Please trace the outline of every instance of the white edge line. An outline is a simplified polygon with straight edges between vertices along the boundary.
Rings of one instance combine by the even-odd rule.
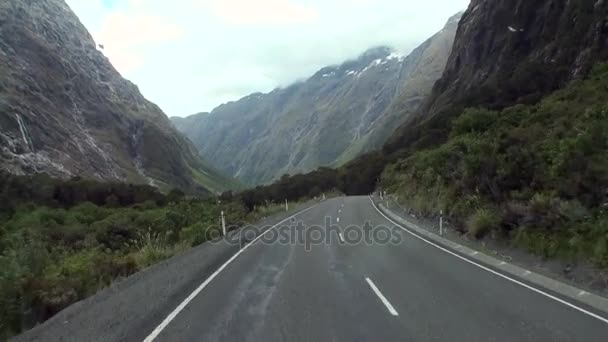
[[[535,292],[558,302],[601,321],[608,324],[608,319],[587,310],[569,302],[561,299],[555,296],[517,280],[475,262],[459,255],[445,248],[414,233],[400,225],[380,211],[369,196],[370,201],[375,209],[385,218],[409,234],[439,249],[460,259],[498,276]]]
[[[368,284],[374,292],[377,295],[388,310],[393,316],[398,316],[399,314],[398,313],[391,304],[384,296],[381,292],[376,286],[370,278],[367,277],[365,278]]]
[[[171,322],[200,292],[232,262],[249,247],[271,230],[288,220],[313,208],[318,205],[314,205],[290,216],[271,227],[258,236],[258,237],[238,251],[212,274],[196,289],[169,314],[144,340],[144,342],[152,342]]]

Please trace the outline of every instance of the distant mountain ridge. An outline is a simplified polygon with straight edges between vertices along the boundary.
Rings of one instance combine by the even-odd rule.
[[[135,85],[121,77],[102,53],[98,51],[92,37],[63,0],[40,0],[36,1],[0,1],[0,147],[1,168],[15,174],[30,174],[43,173],[62,178],[80,176],[107,181],[120,181],[149,184],[164,189],[176,187],[189,192],[218,192],[237,185],[233,179],[221,175],[199,156],[194,146],[175,129],[160,108],[143,97]]]
[[[406,119],[402,116],[395,116],[390,108],[397,107],[412,112],[430,92],[433,84],[441,75],[448,58],[461,13],[449,20],[444,29],[432,37],[406,57],[397,53],[389,47],[377,47],[367,51],[357,58],[339,65],[322,68],[307,80],[265,94],[255,93],[236,101],[219,106],[210,113],[201,113],[185,118],[171,118],[176,127],[192,140],[204,158],[212,161],[217,168],[249,185],[268,183],[285,174],[308,172],[320,166],[338,166],[363,153],[380,147],[395,127]]]

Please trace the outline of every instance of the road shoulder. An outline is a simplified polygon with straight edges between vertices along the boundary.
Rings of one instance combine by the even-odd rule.
[[[406,230],[411,234],[417,236],[423,240],[460,256],[493,272],[501,274],[522,284],[527,287],[535,288],[561,301],[573,304],[587,310],[603,319],[608,323],[606,316],[608,312],[608,299],[598,295],[531,271],[503,260],[498,259],[481,252],[442,237],[397,214],[381,203],[375,203],[370,196],[370,200],[379,212]]]

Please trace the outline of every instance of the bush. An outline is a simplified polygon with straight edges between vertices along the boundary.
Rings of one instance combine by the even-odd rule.
[[[606,215],[608,199],[608,127],[608,64],[599,64],[586,80],[579,80],[533,104],[524,99],[517,105],[500,110],[489,110],[481,108],[466,109],[452,123],[451,131],[445,142],[438,138],[430,148],[415,151],[386,168],[381,181],[415,208],[424,211],[434,211],[439,207],[446,207],[453,223],[464,226],[471,235],[479,238],[492,231],[498,231],[500,237],[512,238],[515,243],[543,256],[590,260],[603,267],[608,267]],[[535,65],[525,65],[516,70],[515,77],[538,74],[540,69]]]
[[[201,244],[207,241],[220,234],[218,225],[212,228],[202,222],[198,222],[194,224],[184,228],[180,234],[180,240],[187,242],[191,246],[196,246]]]
[[[117,251],[129,248],[131,242],[137,239],[138,237],[137,229],[129,216],[124,213],[116,213],[99,222],[95,222],[91,227],[95,231],[97,242],[103,247],[112,251]]]
[[[210,232],[217,231],[220,205],[214,200],[187,197],[177,190],[166,196],[151,188],[124,184],[105,184],[76,178],[68,181],[55,180],[45,176],[25,177],[12,176],[0,172],[0,262],[0,340],[4,340],[47,319],[67,306],[88,296],[119,278],[128,276],[143,268],[170,257],[190,247],[208,241]],[[248,220],[255,220],[259,213],[249,213],[236,195],[222,201],[221,208],[226,211],[227,224],[237,226]],[[269,213],[271,209],[259,207]]]
[[[104,208],[98,206],[90,202],[85,202],[78,205],[71,209],[70,212],[74,217],[77,222],[87,225],[90,225],[95,222],[102,220],[110,215],[111,211]]]
[[[477,239],[481,238],[491,231],[496,230],[499,228],[501,220],[498,214],[494,210],[486,209],[479,209],[469,218],[467,226],[469,234],[473,237]]]
[[[143,268],[168,258],[174,254],[174,251],[167,242],[167,234],[154,234],[150,231],[139,235],[139,237],[134,241],[137,252],[136,256],[137,264]]]
[[[485,132],[496,123],[497,119],[498,113],[494,111],[490,111],[482,108],[476,109],[468,109],[464,111],[464,113],[454,120],[452,133],[455,135],[461,135],[473,133],[481,133]]]

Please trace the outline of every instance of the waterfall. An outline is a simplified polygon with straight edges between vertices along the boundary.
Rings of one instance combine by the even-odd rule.
[[[20,115],[19,114],[15,114],[17,122],[18,122],[21,134],[24,142],[30,152],[34,152],[34,148],[30,133],[27,129],[27,128]]]

